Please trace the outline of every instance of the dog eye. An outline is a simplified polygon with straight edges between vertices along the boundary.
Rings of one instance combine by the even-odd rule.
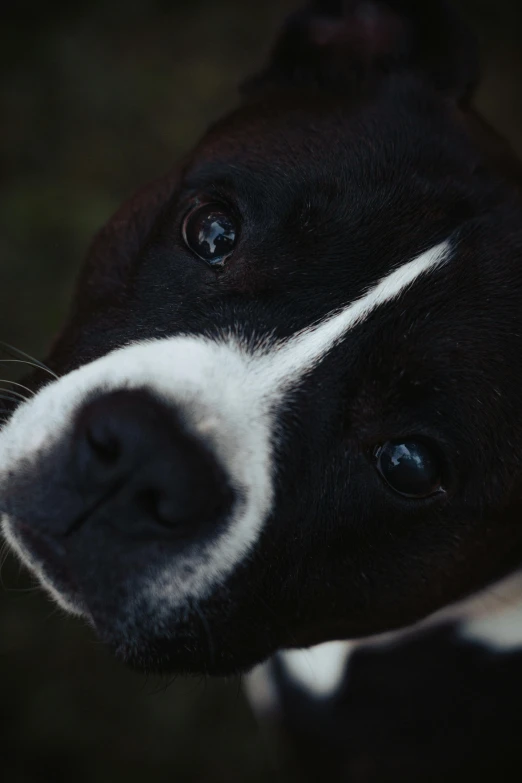
[[[377,463],[377,469],[385,481],[394,491],[403,496],[413,498],[424,498],[434,494],[442,488],[441,469],[440,459],[434,447],[422,441],[410,440],[390,441],[383,445],[376,453]]]
[[[214,266],[222,265],[228,256],[232,253],[237,241],[237,225],[234,218],[226,206],[218,203],[210,203],[197,207],[188,214],[184,221],[182,231],[184,242],[191,251],[201,259]]]

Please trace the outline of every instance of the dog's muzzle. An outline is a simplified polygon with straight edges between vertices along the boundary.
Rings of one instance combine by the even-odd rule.
[[[85,508],[69,526],[65,535],[71,535],[109,500],[123,535],[152,534],[160,525],[184,539],[197,538],[205,527],[206,535],[211,535],[213,526],[229,512],[233,502],[233,493],[223,470],[210,450],[199,439],[187,432],[175,410],[153,397],[149,392],[140,390],[121,390],[104,395],[88,403],[80,410],[71,438],[71,461],[69,470],[80,495],[86,499]]]

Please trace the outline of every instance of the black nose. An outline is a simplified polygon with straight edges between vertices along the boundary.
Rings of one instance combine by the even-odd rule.
[[[125,390],[106,394],[88,403],[80,412],[73,440],[80,489],[85,497],[101,505],[106,498],[117,504],[117,516],[127,521],[138,520],[141,527],[147,520],[173,527],[188,526],[191,530],[199,523],[218,521],[232,504],[232,493],[224,472],[209,448],[187,430],[171,406],[160,401],[144,390]]]

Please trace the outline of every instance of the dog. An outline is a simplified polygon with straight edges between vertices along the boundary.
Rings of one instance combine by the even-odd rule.
[[[449,4],[435,0],[317,0],[288,18],[265,68],[242,85],[240,106],[213,126],[180,165],[130,198],[95,238],[80,276],[69,317],[43,366],[23,382],[35,394],[9,409],[0,431],[0,507],[4,537],[61,607],[86,619],[118,658],[141,670],[220,675],[251,671],[250,692],[290,738],[306,779],[422,781],[521,777],[518,705],[522,668],[521,565],[522,557],[522,425],[520,384],[522,345],[522,232],[519,166],[508,144],[472,109],[479,64],[473,37]]]

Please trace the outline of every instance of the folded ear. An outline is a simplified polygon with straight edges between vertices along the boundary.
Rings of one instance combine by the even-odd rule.
[[[361,82],[369,77],[393,71],[408,70],[421,74],[438,90],[443,91],[462,103],[468,99],[477,81],[478,72],[476,43],[473,36],[457,14],[442,0],[336,0],[313,0],[302,10],[294,14],[288,19],[274,48],[268,68],[245,84],[245,93],[277,86],[311,83],[321,86],[341,87],[347,83]]]

